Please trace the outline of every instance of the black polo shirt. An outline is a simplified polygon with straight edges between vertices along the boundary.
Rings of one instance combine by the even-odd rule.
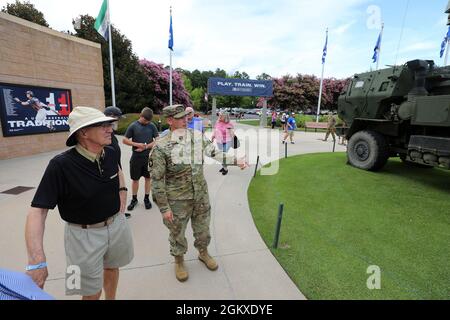
[[[115,133],[112,133],[111,138],[112,138],[112,142],[109,146],[111,147],[117,152],[118,156],[118,160],[120,168],[122,168],[121,163],[121,151],[118,140],[115,135]]]
[[[32,202],[31,206],[37,208],[54,209],[57,204],[62,219],[67,222],[78,224],[94,224],[103,221],[119,212],[120,208],[118,166],[118,162],[117,153],[110,147],[105,147],[104,155],[100,161],[100,169],[97,161],[93,162],[84,157],[74,148],[54,157],[49,163]]]

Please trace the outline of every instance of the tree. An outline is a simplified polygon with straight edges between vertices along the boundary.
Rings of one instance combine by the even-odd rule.
[[[206,84],[203,80],[202,74],[199,70],[195,69],[191,74],[191,81],[193,88],[199,88],[207,86],[207,82]]]
[[[272,78],[271,76],[265,73],[261,73],[263,74],[257,76],[256,79],[259,80],[271,80]]]
[[[340,95],[343,91],[345,87],[349,80],[350,79],[343,79],[339,80],[334,78],[324,79],[323,88],[324,103],[323,105],[325,109],[332,110],[337,110],[337,105],[338,99]]]
[[[274,106],[295,111],[304,111],[309,108],[314,110],[317,108],[319,93],[320,82],[318,78],[312,75],[307,75],[297,74],[296,78],[288,75],[278,79],[274,79],[274,96],[268,100],[268,105],[273,107]],[[324,109],[333,110],[337,108],[337,101],[347,81],[348,80],[339,80],[332,78],[324,79],[322,99],[321,107]],[[262,100],[260,99],[257,105],[260,105]]]
[[[131,41],[112,25],[113,56],[114,68],[115,82],[116,104],[126,113],[135,112],[140,112],[142,108],[147,106],[152,108],[155,101],[153,94],[152,85],[148,80],[139,64],[139,60],[133,52]],[[81,20],[80,29],[76,30],[75,36],[102,44],[101,47],[103,62],[104,86],[106,105],[112,105],[111,81],[109,45],[101,35],[94,29],[95,19],[88,15],[81,15]]]
[[[196,88],[192,91],[191,96],[193,105],[195,110],[202,110],[203,105],[202,101],[204,101],[205,91],[203,88]]]
[[[147,90],[151,92],[153,98],[153,102],[152,106],[153,110],[157,112],[169,104],[169,93],[170,87],[169,83],[170,73],[163,65],[143,59],[139,61],[141,67],[150,85]],[[174,69],[173,76],[173,104],[182,104],[186,107],[192,107],[192,103],[190,99],[189,95],[184,86],[181,75]]]
[[[182,80],[185,88],[188,92],[190,95],[193,90],[193,87],[191,81],[187,75],[183,73],[181,73]]]
[[[8,3],[0,10],[3,12],[38,24],[45,27],[49,27],[49,25],[45,19],[43,13],[35,8],[34,5],[27,1],[22,2],[18,0],[16,0],[15,3]]]
[[[227,74],[225,70],[218,68],[217,68],[213,74],[214,77],[223,78],[227,78]]]
[[[239,71],[236,71],[233,76],[232,78],[241,79],[250,79],[249,75],[245,72],[240,73]]]

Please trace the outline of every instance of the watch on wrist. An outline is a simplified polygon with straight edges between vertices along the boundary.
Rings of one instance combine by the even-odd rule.
[[[127,191],[129,190],[125,187],[121,187],[120,189],[119,187],[119,192],[123,191]]]

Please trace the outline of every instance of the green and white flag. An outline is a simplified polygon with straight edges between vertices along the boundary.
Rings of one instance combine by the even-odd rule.
[[[109,17],[109,13],[108,0],[104,0],[102,6],[98,15],[95,22],[95,28],[100,35],[107,40],[108,40],[108,31]]]

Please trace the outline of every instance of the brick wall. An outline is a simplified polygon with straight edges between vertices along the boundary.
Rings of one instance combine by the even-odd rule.
[[[49,29],[16,17],[0,12],[0,83],[22,84],[27,85],[71,89],[73,106],[91,106],[103,109],[105,105],[103,82],[103,68],[100,44],[73,37],[63,33]],[[68,132],[12,137],[4,137],[0,129],[0,159],[14,158],[44,152],[63,149]]]

